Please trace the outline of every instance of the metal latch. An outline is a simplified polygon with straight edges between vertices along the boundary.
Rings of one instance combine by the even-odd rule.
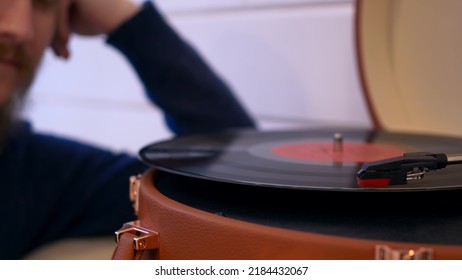
[[[139,221],[129,222],[124,224],[122,228],[115,232],[116,238],[116,242],[119,243],[122,235],[126,233],[130,233],[135,235],[136,237],[133,238],[134,245],[134,249],[138,251],[147,250],[153,250],[159,248],[159,235],[157,232],[143,228],[139,226]]]
[[[140,175],[132,176],[129,179],[129,197],[131,202],[133,202],[133,206],[135,214],[136,215],[138,215],[139,209],[139,194],[141,185],[141,181],[142,175],[138,174]]]
[[[378,260],[433,260],[433,249],[429,248],[420,248],[415,250],[411,249],[393,249],[388,246],[384,245],[377,245],[375,249],[375,259]]]

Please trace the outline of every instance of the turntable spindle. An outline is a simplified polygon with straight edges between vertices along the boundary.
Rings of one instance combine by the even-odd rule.
[[[339,154],[343,152],[343,134],[339,133],[335,133],[333,137],[333,150],[335,154]]]

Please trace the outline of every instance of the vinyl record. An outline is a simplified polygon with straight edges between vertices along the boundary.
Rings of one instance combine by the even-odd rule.
[[[365,188],[357,184],[356,174],[364,162],[380,160],[398,156],[411,152],[462,153],[462,139],[454,137],[443,137],[431,135],[404,133],[397,133],[360,129],[318,129],[318,130],[284,131],[232,131],[224,133],[206,134],[180,137],[146,146],[139,153],[142,161],[161,170],[186,176],[231,183],[268,187],[333,191],[414,191],[462,188],[462,165],[453,165],[437,171],[427,173],[422,180],[411,181],[404,185],[397,185],[384,188]]]

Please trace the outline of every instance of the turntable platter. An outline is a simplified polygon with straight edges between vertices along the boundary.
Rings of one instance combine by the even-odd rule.
[[[454,137],[446,137],[422,134],[398,133],[360,129],[353,130],[349,129],[319,129],[319,130],[285,131],[232,131],[224,133],[205,134],[181,137],[148,145],[138,153],[144,162],[161,170],[186,176],[231,183],[268,187],[331,191],[415,191],[462,188],[462,165],[449,166],[441,171],[427,173],[425,179],[402,185],[397,185],[379,189],[362,187],[357,184],[356,174],[364,162],[380,160],[412,152],[457,153],[462,152],[462,139]],[[336,135],[343,135],[340,144],[336,140]]]

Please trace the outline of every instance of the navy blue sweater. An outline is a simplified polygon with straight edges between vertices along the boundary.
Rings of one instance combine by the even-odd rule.
[[[135,219],[131,204],[128,199],[128,177],[143,172],[147,167],[133,155],[118,154],[74,141],[34,132],[28,123],[22,122],[7,137],[4,148],[0,153],[0,184],[3,192],[0,198],[1,220],[0,259],[18,259],[36,247],[61,238],[103,235],[111,234],[125,222]],[[191,47],[180,38],[166,23],[149,1],[141,11],[109,36],[107,42],[118,49],[125,55],[139,75],[149,97],[165,114],[167,123],[175,134],[180,135],[223,130],[227,128],[254,127],[254,123],[226,86],[209,68]]]

